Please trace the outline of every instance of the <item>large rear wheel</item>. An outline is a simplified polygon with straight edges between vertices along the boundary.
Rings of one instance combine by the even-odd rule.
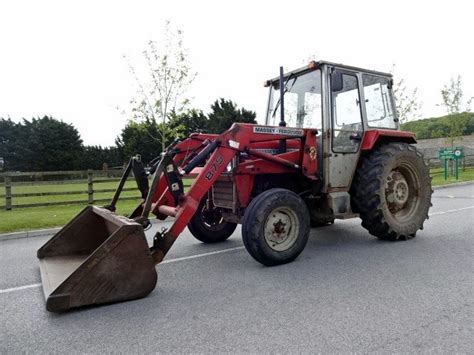
[[[428,211],[431,205],[431,179],[429,175],[429,170],[423,159],[421,153],[417,151],[415,147],[405,143],[392,143],[381,146],[365,157],[356,174],[352,191],[352,200],[355,210],[359,212],[362,222],[362,226],[368,230],[371,234],[381,239],[393,241],[400,240],[405,240],[415,237],[418,230],[423,229],[423,223],[428,217]]]
[[[227,239],[232,235],[238,224],[225,221],[219,208],[208,208],[207,202],[207,198],[201,199],[201,201],[196,212],[188,224],[188,229],[195,238],[205,243],[214,243],[221,242]]]
[[[275,188],[266,191],[254,198],[246,210],[244,216],[242,224],[242,235],[244,244],[247,250],[254,259],[267,266],[279,265],[293,261],[303,250],[307,242],[310,230],[310,218],[308,209],[304,201],[292,191],[279,188]]]

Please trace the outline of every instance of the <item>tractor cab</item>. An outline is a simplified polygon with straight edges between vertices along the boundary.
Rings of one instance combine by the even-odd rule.
[[[284,110],[286,126],[302,128],[316,128],[320,130],[328,130],[331,126],[336,132],[345,131],[361,132],[365,129],[376,128],[395,129],[399,128],[397,116],[394,109],[395,105],[392,88],[393,83],[392,74],[369,70],[322,61],[316,62],[312,61],[308,66],[300,68],[284,75],[284,95],[285,105]],[[266,125],[279,125],[281,102],[279,83],[278,77],[265,82],[265,86],[270,87],[266,121]],[[332,117],[334,124],[330,124]]]
[[[266,124],[272,126],[283,125],[287,127],[312,128],[317,130],[318,166],[323,168],[322,172],[326,193],[333,189],[349,189],[363,146],[365,132],[385,130],[398,131],[399,127],[392,87],[393,81],[391,74],[323,61],[313,61],[306,66],[283,75],[283,96],[281,93],[279,77],[266,81],[265,86],[270,87],[266,119]],[[280,111],[283,105],[284,116]]]

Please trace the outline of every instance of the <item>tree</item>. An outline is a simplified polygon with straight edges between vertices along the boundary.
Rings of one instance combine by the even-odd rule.
[[[154,138],[159,134],[159,126],[157,122],[151,119],[146,118],[144,121],[139,122],[133,121],[129,121],[127,125],[122,130],[121,134],[115,141],[122,157],[125,157],[125,160],[134,155],[139,154],[142,156],[143,161],[148,162],[158,156],[162,150],[161,143]]]
[[[210,133],[221,133],[228,129],[232,124],[236,122],[247,123],[256,123],[256,113],[253,111],[247,110],[243,108],[242,109],[238,109],[236,104],[231,101],[221,98],[215,101],[213,105],[211,105],[211,113],[209,113],[208,118],[207,131]]]
[[[441,91],[442,101],[441,105],[445,107],[448,113],[448,114],[457,113],[461,112],[461,107],[463,102],[463,98],[462,79],[460,74],[455,78],[450,78],[450,82],[448,85],[444,85],[443,89]],[[471,104],[474,98],[473,96],[466,101],[465,110],[463,111],[470,112],[471,110]]]
[[[165,25],[165,36],[162,44],[154,41],[149,41],[147,49],[143,52],[149,76],[146,80],[141,80],[133,66],[129,63],[129,68],[139,88],[139,97],[132,101],[132,111],[134,119],[138,121],[147,121],[156,125],[157,130],[153,133],[149,132],[149,136],[161,145],[161,150],[165,150],[167,137],[174,134],[167,123],[172,114],[180,114],[185,108],[188,102],[184,95],[187,89],[197,75],[191,69],[188,59],[188,54],[183,43],[183,34],[181,30],[173,30],[168,20]]]
[[[459,120],[455,120],[453,119],[449,121],[449,128],[447,136],[447,140],[449,144],[453,147],[454,147],[454,143],[458,137],[462,136],[464,132],[464,128],[463,123]]]
[[[181,139],[186,138],[192,133],[201,132],[207,131],[208,123],[208,119],[204,113],[200,110],[190,109],[178,115],[177,114],[173,114],[169,122],[170,127],[172,131],[176,133],[176,137]]]
[[[81,170],[89,169],[100,170],[103,168],[104,162],[110,167],[115,167],[122,166],[125,160],[123,158],[118,147],[87,146],[83,146],[83,152],[79,159],[77,168]]]
[[[446,109],[449,114],[455,113],[459,113],[461,109],[461,106],[463,93],[461,85],[461,77],[459,74],[456,78],[451,78],[449,85],[445,85],[441,91],[442,99],[442,104]]]
[[[406,85],[405,80],[402,78],[394,82],[393,89],[396,104],[396,108],[398,116],[400,123],[408,122],[410,120],[420,118],[420,111],[422,107],[422,104],[418,97],[418,89],[416,86],[413,90],[409,90]],[[392,75],[395,71],[395,64],[392,70]]]
[[[441,92],[442,100],[442,104],[446,109],[449,114],[456,114],[461,112],[461,108],[463,101],[463,94],[461,74],[455,78],[451,78],[449,84],[444,86]],[[462,124],[459,120],[452,120],[448,121],[449,129],[447,136],[449,145],[454,146],[455,141],[458,137],[462,136],[464,132],[464,128]],[[472,97],[466,101],[465,112],[470,112],[470,106],[473,99]]]
[[[4,158],[7,162],[7,168],[10,170],[36,171],[65,170],[70,170],[77,167],[78,160],[82,153],[82,141],[76,128],[72,125],[63,122],[48,116],[40,118],[34,118],[30,121],[25,119],[20,123],[14,123],[10,120],[1,119],[0,122],[0,139],[1,143],[0,154],[5,154]]]
[[[402,130],[415,132],[418,139],[437,138],[449,138],[448,140],[449,144],[453,144],[455,137],[462,135],[467,135],[474,134],[474,113],[466,112],[439,117],[406,122],[401,125]]]
[[[82,140],[78,131],[73,125],[65,123],[48,116],[38,119],[33,118],[31,121],[24,120],[23,124],[27,139],[24,159],[28,167],[34,171],[63,170],[70,170],[76,168],[76,163],[82,152]]]
[[[21,142],[20,137],[19,125],[12,121],[10,118],[6,119],[0,118],[0,155],[4,160],[4,169],[7,170],[11,169],[11,164],[18,160],[17,156],[19,148],[18,145]]]
[[[233,122],[255,123],[256,113],[244,108],[238,109],[236,104],[230,100],[226,100],[221,98],[211,105],[211,112],[207,116],[200,110],[190,109],[179,114],[172,112],[168,122],[160,124],[150,118],[143,121],[129,121],[121,133],[116,139],[116,144],[122,157],[129,157],[136,154],[141,154],[144,161],[148,162],[158,156],[162,150],[161,142],[153,138],[162,132],[166,132],[163,141],[167,147],[175,138],[186,139],[190,134],[199,132],[214,133],[222,133],[231,126]],[[161,125],[166,125],[166,127],[161,127]]]
[[[471,105],[474,99],[474,97],[472,97],[468,99],[466,103],[466,110],[464,111],[468,112],[471,112]]]

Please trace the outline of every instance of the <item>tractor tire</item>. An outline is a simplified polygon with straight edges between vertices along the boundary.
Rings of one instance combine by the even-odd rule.
[[[264,265],[269,266],[273,266],[287,263],[293,261],[303,250],[307,242],[310,231],[310,217],[308,209],[304,201],[296,194],[292,191],[280,188],[273,188],[260,194],[252,200],[250,204],[246,209],[242,224],[242,234],[244,246],[253,258]]]
[[[238,224],[225,221],[222,216],[219,209],[215,208],[211,210],[207,209],[206,204],[207,198],[201,199],[201,201],[196,212],[187,225],[190,232],[195,238],[204,243],[215,243],[224,241],[232,235]]]
[[[406,143],[389,143],[379,147],[364,158],[356,173],[354,182],[351,190],[353,209],[360,214],[362,221],[362,226],[379,239],[392,241],[407,240],[415,237],[418,230],[423,229],[423,223],[428,217],[428,212],[431,205],[431,180],[428,167],[425,163],[421,154],[415,147]]]

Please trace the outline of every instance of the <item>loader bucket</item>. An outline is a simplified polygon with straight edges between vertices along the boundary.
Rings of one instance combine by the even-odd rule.
[[[106,209],[91,206],[86,208],[39,249],[37,253],[40,263],[41,278],[46,299],[46,308],[50,311],[63,311],[77,307],[130,300],[145,297],[154,289],[157,281],[157,275],[145,235],[144,231],[141,225],[130,219],[116,215]]]

